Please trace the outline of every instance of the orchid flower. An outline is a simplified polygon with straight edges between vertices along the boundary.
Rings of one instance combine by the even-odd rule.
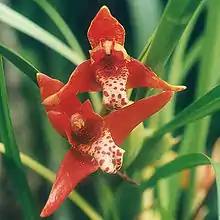
[[[67,152],[61,164],[47,202],[40,216],[45,217],[53,213],[82,179],[94,172],[99,168],[104,172],[111,174],[115,174],[120,169],[122,165],[124,150],[119,147],[123,142],[127,136],[138,124],[158,111],[170,100],[173,95],[173,91],[167,91],[138,101],[117,111],[115,111],[104,117],[102,117],[95,113],[89,100],[82,104],[76,97],[76,91],[69,87],[64,90],[64,84],[43,74],[39,73],[37,78],[40,89],[42,100],[43,101],[55,93],[60,94],[56,102],[53,99],[53,105],[45,106],[48,117],[56,131],[68,140],[71,147]]]
[[[175,86],[171,85],[157,77],[157,75],[148,67],[128,55],[124,47],[125,37],[125,31],[123,27],[111,14],[109,10],[106,6],[103,6],[92,21],[88,31],[88,38],[92,49],[89,51],[90,55],[90,59],[79,65],[72,73],[69,81],[64,88],[65,89],[71,88],[79,92],[103,91],[103,102],[107,109],[119,109],[126,105],[129,101],[126,92],[127,89],[132,88],[144,87],[155,88],[165,91],[179,91],[185,89],[185,86]],[[52,103],[52,100],[57,98],[55,94],[44,101],[44,105]]]

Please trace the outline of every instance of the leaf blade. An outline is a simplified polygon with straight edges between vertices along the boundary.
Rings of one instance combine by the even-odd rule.
[[[37,72],[41,72],[29,62],[22,57],[22,56],[0,43],[0,54],[12,63],[19,69],[28,76],[29,76],[31,80],[37,84],[36,75]]]
[[[7,99],[7,94],[5,82],[3,68],[2,59],[0,56],[0,117],[1,121],[0,126],[0,132],[1,138],[5,145],[5,164],[9,174],[10,175],[17,193],[17,198],[21,206],[25,219],[35,220],[39,219],[39,215],[35,207],[34,200],[33,200],[23,168],[22,164],[20,159],[19,152],[16,142],[12,126]]]
[[[77,65],[84,61],[83,60],[77,53],[73,51],[66,45],[57,38],[36,24],[27,18],[10,8],[2,3],[0,3],[0,21],[1,21],[16,29],[29,36],[48,46],[48,47],[57,52],[67,59],[71,62]]]
[[[78,53],[83,60],[85,60],[86,59],[82,49],[76,38],[73,34],[71,30],[63,19],[53,6],[48,1],[44,0],[32,0],[34,1],[40,6],[51,19],[52,20],[63,35],[67,42],[71,47],[74,50]]]
[[[154,175],[149,178],[148,180],[143,183],[141,183],[141,189],[144,190],[147,188],[152,187],[160,180],[164,178],[168,177],[182,171],[186,169],[193,168],[197,166],[204,165],[212,165],[213,168],[215,172],[216,178],[217,191],[217,195],[218,219],[220,219],[220,168],[220,163],[215,162],[210,158],[204,154],[200,153],[193,153],[191,154],[183,155],[168,163],[160,167],[156,170]]]

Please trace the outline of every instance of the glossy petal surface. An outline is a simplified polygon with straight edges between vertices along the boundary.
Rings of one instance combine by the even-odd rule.
[[[70,119],[65,113],[61,112],[53,111],[49,111],[47,114],[50,121],[54,128],[59,134],[67,139],[72,146],[75,146],[76,144],[75,140],[74,142],[71,135]]]
[[[67,84],[65,85],[64,90],[69,89],[70,89],[77,92],[75,93],[94,91],[100,91],[101,89],[100,85],[96,82],[94,67],[91,65],[91,61],[89,60],[88,60],[82,63],[73,71]]]
[[[71,88],[66,88],[64,85],[59,91],[55,93],[43,100],[42,104],[45,106],[47,111],[51,111],[65,112],[69,117],[76,112],[79,111],[82,105],[80,101],[76,96],[76,91]]]
[[[37,79],[40,90],[41,95],[42,99],[43,100],[49,96],[59,91],[64,85],[63,83],[56,79],[54,79],[42,73],[37,73]]]
[[[117,20],[117,19],[112,16],[109,10],[106,6],[103,6],[99,11],[91,23],[91,24],[88,31],[88,38],[92,48],[96,47],[100,42],[109,41],[114,41],[123,46],[124,45],[125,37],[125,31],[123,27]]]
[[[147,118],[149,117],[160,110],[169,101],[173,95],[173,92],[162,92],[162,93],[143,99],[136,102],[128,106],[117,111],[115,111],[103,118],[106,124],[106,125],[109,129],[113,138],[117,145],[121,145],[127,136],[136,126]]]
[[[72,147],[66,154],[61,164],[57,174],[56,179],[54,183],[47,202],[44,208],[41,213],[41,217],[45,217],[50,215],[57,209],[70,193],[79,182],[84,178],[98,169],[98,167],[96,163],[92,162],[90,157],[86,157],[79,154]]]
[[[183,86],[176,86],[169,84],[161,79],[149,68],[142,63],[132,58],[130,62],[126,64],[129,72],[129,75],[127,83],[127,88],[133,88],[144,87],[155,88],[166,91],[180,91],[185,89],[187,87]]]

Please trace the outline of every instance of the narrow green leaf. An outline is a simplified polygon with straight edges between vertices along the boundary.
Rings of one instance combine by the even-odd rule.
[[[146,43],[146,39],[150,40],[149,39],[156,28],[160,19],[160,17],[162,13],[162,4],[160,0],[153,0],[155,1],[147,0],[138,0],[132,1],[134,0],[128,0],[129,12],[129,14],[131,18],[132,29],[135,34],[133,37],[134,37],[135,46],[134,49],[134,54],[132,55],[138,55],[143,48]],[[148,19],[146,19],[146,14],[147,16]]]
[[[21,160],[23,164],[31,169],[39,175],[47,180],[52,183],[55,181],[56,174],[44,166],[25,154],[21,152],[20,153]],[[72,201],[80,208],[84,211],[84,213],[88,215],[91,219],[98,220],[102,220],[102,217],[91,207],[89,203],[80,196],[77,192],[74,191],[70,193],[69,198]],[[6,154],[4,146],[0,142],[0,153]]]
[[[170,83],[175,85],[182,84],[188,73],[189,68],[198,60],[199,54],[198,46],[201,41],[202,37],[198,37],[200,38],[191,46],[190,52],[186,50],[193,30],[196,22],[204,7],[204,0],[198,7],[192,17],[190,21],[186,27],[174,52],[170,64],[170,69],[168,75],[167,81]],[[159,182],[157,185],[158,194],[158,198],[162,213],[163,216],[167,215],[166,219],[172,219],[172,216],[175,216],[178,206],[179,193],[180,189],[179,181],[179,177],[180,176],[176,175]],[[168,122],[174,118],[175,112],[176,96],[174,96],[172,100],[168,103],[161,113],[161,119],[164,124]],[[161,148],[166,149],[164,146]],[[187,63],[185,62],[187,58]],[[185,66],[186,63],[187,69]]]
[[[204,44],[204,38],[202,35],[194,44],[189,50],[187,54],[186,55],[185,60],[183,64],[182,71],[182,75],[180,77],[179,82],[183,82],[184,78],[185,80],[186,75],[189,71],[192,66],[198,61],[201,56],[203,44]]]
[[[141,149],[145,138],[150,135],[152,135],[152,132],[144,128],[144,126],[142,122],[140,125],[138,125],[126,139],[121,147],[126,151],[123,161],[123,168],[125,169],[134,161]]]
[[[177,84],[182,83],[183,76],[183,67],[185,60],[185,54],[188,43],[190,39],[190,37],[196,22],[204,6],[204,2],[203,0],[196,10],[188,24],[185,29],[176,48],[172,57],[171,63],[170,66],[171,66],[168,78],[169,83],[173,84]]]
[[[141,189],[144,190],[147,188],[155,186],[157,182],[163,179],[187,169],[189,169],[202,165],[212,165],[213,168],[215,172],[217,189],[218,210],[218,219],[220,219],[220,184],[219,186],[220,180],[220,163],[215,162],[210,159],[212,158],[210,158],[204,154],[200,153],[193,153],[191,154],[183,155],[168,163],[158,168],[157,169],[153,175],[146,181],[142,183],[141,184]]]
[[[98,200],[105,220],[119,220],[119,216],[117,204],[115,200],[115,194],[110,187],[110,186],[104,176],[98,175],[97,174],[95,187]],[[109,208],[110,207],[112,208]]]
[[[197,166],[204,165],[212,165],[213,168],[215,172],[216,178],[217,191],[217,195],[218,205],[217,204],[218,210],[218,219],[220,219],[220,168],[220,163],[215,162],[210,159],[212,158],[210,158],[204,154],[200,153],[193,153],[191,154],[183,155],[168,163],[158,168],[157,169],[153,175],[146,181],[142,183],[141,184],[140,188],[143,190],[150,187],[154,187],[158,181],[171,176],[180,172],[187,169],[193,168]]]
[[[202,165],[210,164],[210,159],[205,155],[201,153],[193,153],[191,154],[183,155],[168,163],[160,167],[158,167],[152,177],[151,177],[146,181],[142,183],[141,184],[141,188],[143,189],[155,186],[157,182],[158,181],[164,178],[170,177],[170,176],[182,171],[186,169],[189,169],[197,166]]]
[[[148,164],[152,162],[156,159],[155,156],[159,157],[163,153],[165,149],[159,144],[161,139],[165,134],[174,130],[189,123],[209,115],[220,109],[220,84],[212,90],[201,98],[196,101],[186,108],[168,123],[163,126],[157,130],[155,132],[150,138],[146,138],[142,147],[138,155],[135,159],[131,166],[129,167],[128,172],[131,172],[136,169],[140,169],[144,167]]]
[[[36,73],[40,71],[29,62],[26,60],[21,56],[17,53],[11,50],[5,46],[0,43],[0,54],[12,63],[19,69],[28,76],[30,77],[33,82],[37,83],[36,78]]]
[[[85,59],[85,55],[75,36],[73,34],[71,30],[63,19],[53,6],[46,0],[34,0],[48,15],[55,24],[60,31],[63,35],[67,42],[71,47],[74,50],[78,53],[83,60]]]
[[[8,171],[7,173],[10,175],[13,181],[14,187],[16,191],[18,200],[22,209],[24,215],[24,219],[29,220],[35,220],[39,219],[39,214],[36,209],[35,206],[25,175],[21,161],[19,155],[19,151],[16,142],[12,126],[7,99],[7,95],[4,75],[2,62],[2,58],[0,56],[0,122],[1,120],[0,127],[0,133],[1,139],[5,145],[5,164]]]
[[[197,0],[193,1],[189,0],[182,1],[176,0],[169,0],[167,5],[162,16],[160,23],[156,31],[153,35],[153,39],[150,43],[148,42],[141,54],[141,59],[140,61],[151,67],[156,74],[161,74],[163,68],[170,56],[178,42],[185,29],[192,18],[197,8],[199,7],[203,0]],[[139,88],[136,96],[136,100],[140,99],[146,96],[147,92],[147,88]]]
[[[197,8],[203,0],[196,0],[192,2],[191,0],[180,1],[178,0],[170,0],[167,5],[162,16],[162,18],[149,48],[145,53],[146,53],[142,61],[148,65],[156,72],[161,69],[161,66],[164,66],[174,49],[181,36],[192,17]]]
[[[175,118],[155,132],[154,136],[158,138],[158,137],[162,137],[165,133],[173,131],[175,129],[197,120],[211,114],[220,109],[220,84],[213,89],[205,95],[190,105],[177,115]]]
[[[37,40],[46,45],[63,56],[64,57],[73,63],[77,65],[81,63],[83,60],[76,52],[71,50],[67,45],[62,42],[57,38],[30,20],[2,3],[0,3],[0,21],[1,21],[29,36]]]
[[[196,84],[195,97],[196,99],[202,96],[208,91],[214,87],[217,83],[219,78],[218,74],[217,74],[220,68],[220,61],[219,63],[220,55],[220,44],[219,40],[220,34],[220,29],[219,25],[220,20],[220,16],[219,12],[220,8],[220,2],[217,0],[206,1],[207,7],[207,20],[205,24],[205,30],[203,35],[204,39],[201,52],[201,57],[199,71]],[[188,131],[185,136],[186,143],[191,143],[193,147],[192,149],[185,145],[180,146],[188,150],[187,154],[188,153],[200,152],[204,152],[206,146],[211,118],[208,117],[187,126],[187,131],[191,130],[195,131],[193,137]],[[192,209],[192,205],[195,195],[195,182],[196,170],[192,170],[190,177],[190,189],[186,195],[186,201],[183,213],[183,218],[187,218],[191,215]],[[206,76],[208,72],[208,77]]]

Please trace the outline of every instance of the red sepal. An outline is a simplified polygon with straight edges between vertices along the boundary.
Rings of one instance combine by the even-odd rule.
[[[104,117],[104,120],[111,133],[112,137],[116,143],[117,145],[121,145],[129,133],[140,123],[152,115],[157,112],[166,105],[166,103],[170,100],[173,95],[173,92],[163,92],[158,94],[138,101],[128,106],[117,111],[115,111]]]
[[[66,154],[61,164],[57,174],[56,179],[54,183],[47,202],[41,213],[40,217],[46,217],[50,215],[57,209],[70,193],[79,182],[84,178],[94,172],[98,169],[98,165],[94,162],[92,162],[90,157],[83,156],[76,152],[74,148],[71,148]]]
[[[142,63],[132,58],[131,57],[131,61],[127,63],[127,67],[129,72],[129,74],[127,82],[127,88],[135,88],[142,87],[155,88],[166,91],[180,91],[185,89],[187,87],[183,86],[175,86],[168,83],[159,78],[153,71]]]
[[[78,66],[77,67],[72,73],[68,82],[65,86],[65,87],[70,88],[78,93],[85,92],[95,91],[99,91],[102,89],[96,81],[95,75],[95,71],[92,65],[90,60],[86,60]]]
[[[76,143],[73,139],[71,135],[71,133],[70,118],[65,114],[67,113],[54,111],[49,111],[47,114],[50,121],[54,128],[59,134],[67,139],[72,146],[75,146],[76,144]]]
[[[49,96],[59,91],[64,85],[63,83],[56,79],[54,79],[42,73],[37,73],[37,79],[40,90],[42,100],[43,100]]]
[[[69,117],[73,114],[80,110],[82,105],[80,101],[76,96],[77,92],[70,87],[67,87],[65,86],[57,92],[43,100],[42,104],[45,106],[47,111],[52,111],[65,112]]]
[[[124,46],[125,36],[125,31],[123,27],[117,20],[117,19],[112,16],[109,10],[106,6],[103,6],[99,11],[91,23],[91,24],[88,30],[88,34],[87,35],[92,48],[95,48],[100,42],[109,41],[114,41],[119,44],[123,46]]]

